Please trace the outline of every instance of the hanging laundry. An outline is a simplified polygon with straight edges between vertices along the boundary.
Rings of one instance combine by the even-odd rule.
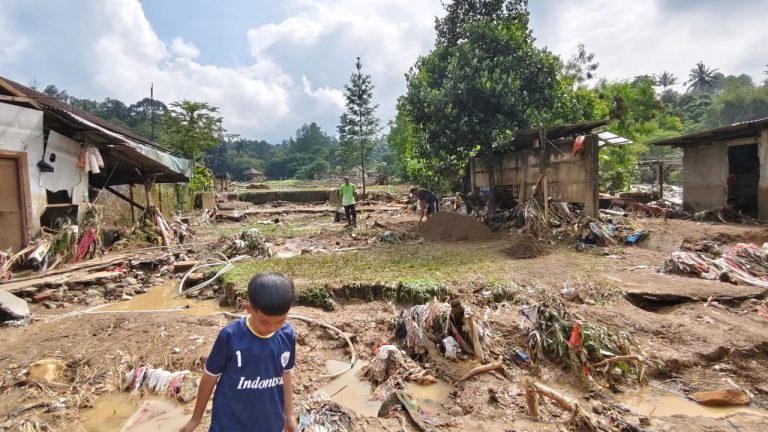
[[[574,142],[572,150],[572,156],[576,156],[583,151],[584,147],[584,141],[585,137],[584,135],[580,135],[578,136],[577,136]]]

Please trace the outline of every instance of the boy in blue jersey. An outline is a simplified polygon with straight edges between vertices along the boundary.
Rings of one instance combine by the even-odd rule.
[[[205,372],[201,381],[192,418],[179,432],[192,432],[200,424],[207,404],[215,386],[210,432],[244,432],[248,431],[271,432],[299,432],[293,412],[292,372],[295,365],[295,349],[296,335],[293,327],[285,322],[294,298],[294,284],[290,278],[281,273],[262,273],[253,277],[248,286],[248,303],[245,307],[247,317],[230,323],[219,333],[205,365]]]

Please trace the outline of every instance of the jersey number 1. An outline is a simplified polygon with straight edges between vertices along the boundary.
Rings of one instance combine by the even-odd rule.
[[[240,353],[239,349],[237,352],[236,350],[237,363],[238,367],[242,367],[241,351]]]

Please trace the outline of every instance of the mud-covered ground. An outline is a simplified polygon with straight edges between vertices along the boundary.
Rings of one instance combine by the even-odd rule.
[[[472,359],[437,365],[423,360],[420,365],[452,387],[448,393],[423,404],[424,413],[437,420],[433,430],[474,431],[568,431],[570,415],[549,400],[541,402],[539,421],[528,416],[524,380],[534,379],[575,400],[596,422],[617,425],[610,417],[617,417],[641,431],[768,431],[768,426],[768,325],[768,320],[755,312],[764,302],[764,290],[716,282],[661,275],[655,271],[667,253],[677,249],[683,240],[696,241],[718,239],[728,244],[746,241],[762,244],[768,237],[765,227],[654,220],[640,220],[652,233],[639,247],[620,247],[577,254],[568,243],[549,245],[541,256],[519,261],[509,249],[518,234],[499,233],[497,238],[480,242],[425,242],[418,236],[416,216],[404,208],[361,212],[356,230],[333,221],[333,209],[326,205],[248,205],[228,201],[226,211],[263,210],[268,213],[251,215],[243,222],[222,222],[196,227],[199,239],[213,239],[251,227],[259,227],[278,253],[274,261],[302,255],[350,253],[390,247],[380,239],[385,230],[418,250],[467,251],[491,257],[493,276],[524,288],[526,300],[551,296],[563,298],[565,292],[579,291],[563,299],[569,312],[580,320],[627,332],[638,342],[641,353],[648,361],[646,388],[627,381],[609,389],[604,379],[597,377],[589,392],[585,392],[577,373],[551,359],[539,361],[535,370],[506,365],[506,375],[482,374],[456,385],[456,378],[478,364]],[[49,310],[33,304],[38,320],[25,327],[0,328],[0,430],[116,430],[105,421],[100,429],[89,418],[93,406],[119,390],[121,374],[140,364],[198,373],[219,330],[229,321],[215,300],[177,299],[195,306],[186,313],[131,313],[58,316],[87,308],[79,305]],[[299,305],[291,312],[327,322],[351,336],[359,361],[367,362],[382,339],[395,340],[394,311],[409,304],[394,305],[384,300],[365,301],[351,297],[338,299],[338,308],[332,311]],[[297,404],[330,383],[321,377],[329,360],[348,362],[350,353],[343,338],[318,326],[292,319],[299,335],[294,390]],[[477,275],[468,275],[463,284],[447,283],[457,298],[481,311],[504,345],[526,349],[526,335],[520,329],[519,300],[496,305],[483,298]],[[684,398],[688,393],[725,387],[740,387],[753,397],[750,407],[716,409],[703,407]],[[60,359],[67,365],[59,385],[26,381],[22,373],[32,362],[48,358]],[[402,414],[381,418],[356,414],[357,431],[418,430]],[[342,392],[333,397],[354,410],[356,402]],[[370,208],[398,207],[398,203],[378,203]],[[23,421],[40,429],[15,429]],[[294,213],[295,208],[318,210],[310,213]],[[150,290],[168,289],[162,283]],[[190,413],[193,403],[182,406]]]

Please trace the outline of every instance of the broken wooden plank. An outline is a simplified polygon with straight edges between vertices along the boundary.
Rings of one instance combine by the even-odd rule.
[[[121,272],[109,271],[91,272],[83,270],[59,275],[48,276],[22,281],[11,282],[0,285],[0,289],[12,293],[31,288],[36,288],[48,286],[56,286],[61,284],[80,283],[95,283],[100,281],[114,279],[119,277],[123,274]]]

